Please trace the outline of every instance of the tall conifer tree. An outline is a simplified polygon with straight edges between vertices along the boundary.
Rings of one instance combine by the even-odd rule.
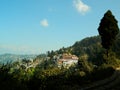
[[[101,43],[104,49],[105,48],[107,51],[107,55],[108,57],[108,52],[113,44],[116,38],[116,36],[119,32],[118,22],[112,14],[112,13],[109,9],[104,15],[104,17],[102,18],[98,28],[99,35],[101,36],[102,43]]]

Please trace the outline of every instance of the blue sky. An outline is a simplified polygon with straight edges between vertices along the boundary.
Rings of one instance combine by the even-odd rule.
[[[25,54],[35,54],[46,53],[46,51],[51,50],[56,50],[62,47],[67,47],[72,45],[77,41],[79,41],[84,38],[96,35],[98,35],[98,33],[97,29],[99,25],[100,21],[104,14],[108,9],[110,9],[117,20],[120,22],[120,0],[0,0],[0,54],[6,53]],[[120,23],[118,23],[118,24],[120,28]]]

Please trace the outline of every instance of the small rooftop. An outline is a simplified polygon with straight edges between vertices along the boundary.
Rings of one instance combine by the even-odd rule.
[[[69,59],[78,60],[78,57],[76,55],[66,54],[67,53],[63,54],[61,59]]]

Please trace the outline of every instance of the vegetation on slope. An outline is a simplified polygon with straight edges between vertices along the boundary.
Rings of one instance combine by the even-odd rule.
[[[10,64],[2,65],[1,63],[0,68],[0,90],[67,90],[65,89],[72,90],[77,90],[86,85],[91,83],[92,82],[106,78],[110,77],[113,73],[114,72],[114,68],[120,66],[120,40],[120,32],[119,34],[115,40],[115,42],[113,45],[113,46],[109,52],[110,53],[106,55],[105,50],[102,48],[100,36],[89,37],[77,42],[72,46],[65,48],[64,47],[56,51],[50,51],[46,54],[48,55],[40,55],[36,57],[33,61],[34,62],[24,60],[21,62],[15,62]],[[58,68],[54,60],[55,60],[54,57],[60,54],[64,54],[63,53],[73,54],[78,56],[79,57],[79,61],[77,65],[73,66],[69,67],[71,68],[67,68],[61,67],[63,68]]]

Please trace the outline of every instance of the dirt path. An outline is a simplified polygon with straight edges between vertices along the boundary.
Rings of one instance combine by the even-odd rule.
[[[120,68],[116,68],[116,69],[112,76],[106,79],[95,82],[87,86],[80,89],[81,90],[111,90],[111,88],[112,88],[120,82]]]

